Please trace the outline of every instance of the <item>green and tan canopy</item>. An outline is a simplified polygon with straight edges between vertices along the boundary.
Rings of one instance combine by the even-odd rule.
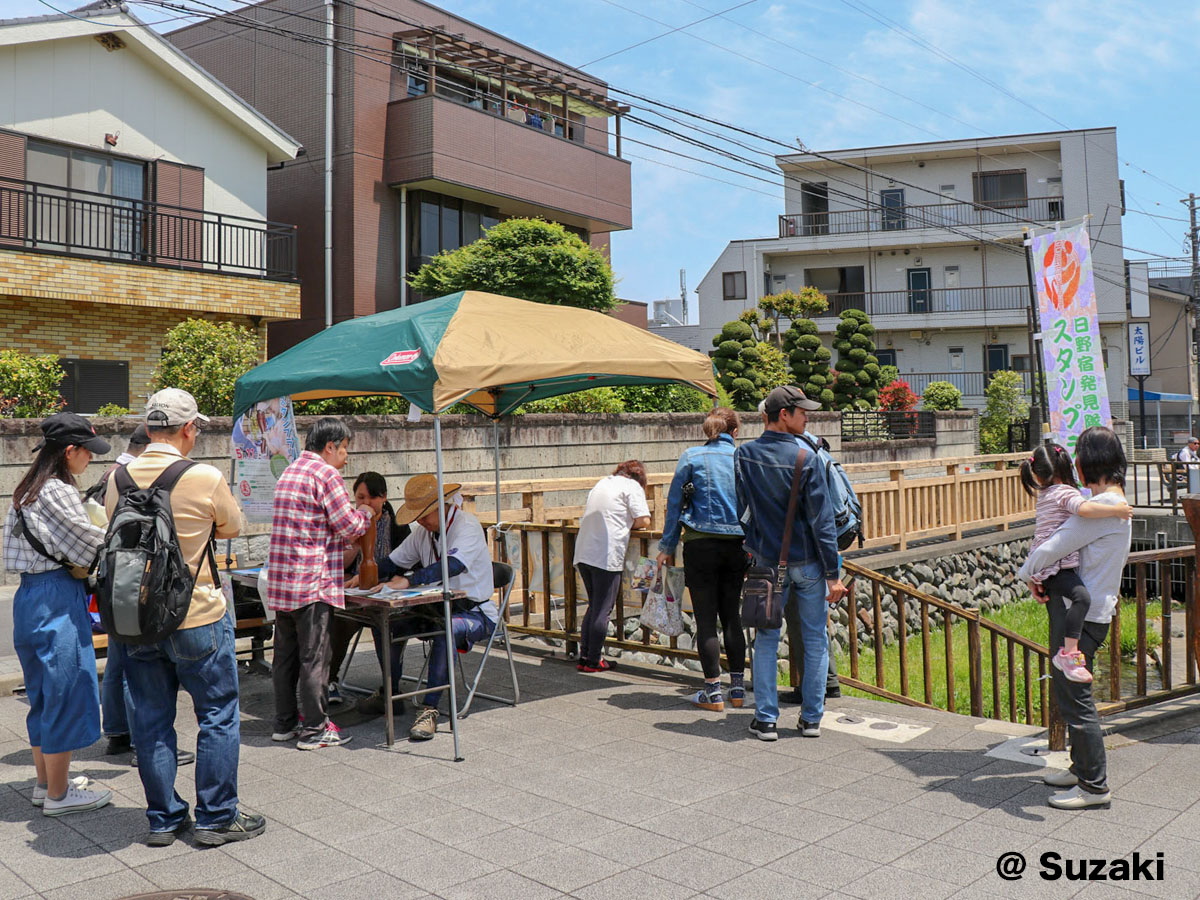
[[[235,417],[260,401],[287,395],[296,400],[369,395],[402,396],[426,412],[441,412],[463,401],[490,416],[506,415],[526,401],[602,386],[682,382],[715,397],[716,391],[712,362],[707,356],[599,312],[530,302],[482,292],[466,291],[407,307],[345,321],[318,334],[243,375],[235,384]]]

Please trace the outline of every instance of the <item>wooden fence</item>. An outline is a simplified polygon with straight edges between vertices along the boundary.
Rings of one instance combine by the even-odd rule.
[[[865,463],[845,465],[863,507],[865,547],[905,549],[910,541],[939,537],[961,538],[966,531],[989,528],[1007,529],[1012,524],[1032,519],[1035,504],[1020,487],[1018,467],[1012,464],[1026,457],[1024,453],[909,461],[902,463]],[[502,519],[505,523],[573,524],[584,512],[580,499],[596,482],[596,478],[501,481]],[[462,485],[465,507],[490,524],[495,518],[495,487],[493,482],[471,482]],[[647,498],[654,530],[663,528],[671,473],[648,474]],[[565,494],[575,502],[569,504],[555,503],[556,496]]]

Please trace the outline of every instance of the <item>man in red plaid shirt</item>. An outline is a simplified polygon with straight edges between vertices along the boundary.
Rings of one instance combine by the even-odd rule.
[[[306,434],[305,450],[283,473],[276,485],[267,572],[267,607],[276,611],[273,670],[276,718],[272,740],[282,742],[299,738],[297,749],[311,750],[348,743],[327,714],[326,686],[329,679],[331,618],[333,608],[344,608],[344,551],[348,544],[365,533],[374,514],[367,504],[355,509],[339,471],[346,465],[352,432],[340,419],[328,417],[318,420]]]

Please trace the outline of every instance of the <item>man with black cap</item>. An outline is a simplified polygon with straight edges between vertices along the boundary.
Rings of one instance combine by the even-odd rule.
[[[200,730],[197,739],[195,833],[197,843],[215,845],[252,838],[266,829],[264,817],[238,810],[237,780],[240,736],[239,687],[235,653],[232,609],[210,570],[211,539],[236,537],[241,530],[241,512],[222,473],[213,466],[196,463],[183,472],[169,496],[178,545],[195,579],[190,606],[181,627],[160,643],[126,646],[126,677],[132,701],[132,739],[138,750],[138,769],[146,795],[150,827],[149,846],[167,846],[193,825],[188,806],[176,792],[177,738],[174,725],[180,685],[191,696]],[[200,413],[190,392],[168,387],[152,395],[147,403],[145,421],[151,444],[126,468],[138,488],[147,488],[167,468],[190,454],[208,418]],[[115,484],[106,497],[106,510],[111,518],[120,494]]]
[[[804,658],[803,701],[798,727],[805,737],[818,737],[823,713],[828,647],[826,629],[827,605],[836,604],[847,591],[839,578],[839,559],[832,503],[815,453],[805,451],[798,475],[798,496],[792,526],[785,582],[785,609],[800,619]],[[764,402],[765,430],[757,440],[740,445],[734,453],[738,513],[745,533],[745,545],[760,565],[775,566],[780,560],[789,499],[798,456],[804,448],[795,438],[805,432],[808,412],[821,408],[795,386],[773,388]],[[776,741],[778,715],[777,660],[780,628],[756,630],[753,663],[753,683],[756,711],[750,730],[761,740]]]

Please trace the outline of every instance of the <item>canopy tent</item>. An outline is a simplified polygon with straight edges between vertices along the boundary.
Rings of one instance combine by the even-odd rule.
[[[601,386],[682,383],[716,397],[714,369],[709,357],[600,312],[543,304],[482,292],[466,291],[406,307],[339,323],[246,373],[236,381],[234,403],[235,419],[260,402],[290,394],[293,400],[382,395],[401,396],[422,410],[434,413],[436,473],[439,495],[444,483],[440,414],[461,401],[492,417],[495,443],[496,512],[497,528],[501,520],[499,480],[499,418],[529,401]],[[445,506],[438,504],[443,594],[447,646],[453,642],[445,534]],[[451,667],[449,694],[455,760],[460,759],[455,681]]]
[[[466,291],[407,307],[339,323],[250,371],[236,382],[234,412],[236,418],[257,402],[289,394],[295,400],[371,395],[402,396],[426,412],[440,413],[461,401],[492,417],[509,414],[525,402],[593,387],[653,383],[684,383],[715,397],[716,391],[712,362],[706,356],[607,315],[579,308],[546,305],[482,292]]]

